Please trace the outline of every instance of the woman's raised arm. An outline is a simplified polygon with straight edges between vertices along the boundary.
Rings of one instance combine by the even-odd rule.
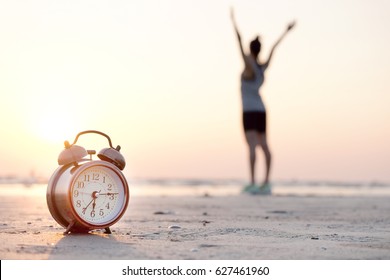
[[[275,49],[279,44],[285,36],[295,25],[295,21],[289,24],[287,28],[280,37],[275,43],[271,50],[268,58],[265,64],[267,68],[269,64],[273,55]]]
[[[243,49],[240,33],[239,33],[235,19],[234,14],[233,8],[231,8],[231,17],[233,24],[238,40],[241,54],[244,61],[246,64],[246,57],[245,53]]]

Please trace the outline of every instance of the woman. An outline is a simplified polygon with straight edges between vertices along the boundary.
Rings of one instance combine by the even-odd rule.
[[[266,111],[265,106],[259,93],[260,88],[264,81],[264,72],[268,67],[276,47],[290,30],[294,27],[295,23],[289,24],[286,30],[276,42],[271,50],[268,58],[265,63],[260,63],[259,56],[261,49],[261,43],[257,36],[250,44],[250,52],[247,56],[242,47],[241,37],[236,24],[232,9],[231,14],[233,23],[237,36],[241,53],[245,66],[241,76],[241,91],[243,111],[243,122],[245,135],[249,150],[251,184],[243,190],[251,193],[270,194],[271,192],[269,182],[269,178],[271,163],[271,154],[267,143],[266,130]],[[255,185],[256,146],[260,146],[265,156],[266,168],[264,183],[259,187]]]

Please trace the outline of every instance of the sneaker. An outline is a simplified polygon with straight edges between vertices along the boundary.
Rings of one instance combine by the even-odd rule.
[[[250,184],[248,185],[247,185],[243,188],[242,193],[250,193],[256,189],[257,189],[260,187],[254,184]]]
[[[248,191],[250,194],[257,195],[271,195],[272,191],[271,190],[271,185],[268,183],[267,183],[263,185],[262,186],[251,189]]]

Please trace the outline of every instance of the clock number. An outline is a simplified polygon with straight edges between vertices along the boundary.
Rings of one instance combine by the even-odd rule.
[[[97,173],[93,173],[92,180],[96,180],[94,181],[99,180],[99,174]]]
[[[93,209],[90,214],[90,215],[92,218],[95,217],[95,211]]]
[[[110,209],[110,206],[108,202],[105,207],[108,209]]]
[[[74,190],[74,197],[78,197],[79,193],[79,191],[78,190]]]
[[[81,207],[81,200],[77,200],[76,203],[76,207]]]
[[[108,191],[112,191],[112,184],[108,184]]]
[[[78,181],[77,184],[77,188],[84,188],[84,182],[80,181]]]
[[[104,213],[103,209],[100,209],[99,214],[101,216],[105,215],[104,214]]]
[[[106,179],[105,175],[104,177],[103,175],[103,183],[105,183]]]
[[[110,200],[114,200],[114,194],[110,194],[109,197]]]
[[[90,180],[90,175],[86,175],[88,174],[84,175],[84,181],[85,181],[89,182]]]

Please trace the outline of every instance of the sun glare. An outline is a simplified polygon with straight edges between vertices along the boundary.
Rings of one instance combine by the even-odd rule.
[[[76,129],[80,127],[86,97],[84,91],[82,93],[83,83],[71,77],[67,77],[65,72],[62,76],[58,73],[47,73],[47,75],[37,75],[31,91],[26,94],[29,98],[25,100],[25,114],[29,132],[37,138],[49,143],[55,143],[62,142],[68,139],[70,135],[74,135]],[[75,112],[79,112],[77,115]]]
[[[37,137],[43,140],[52,143],[64,142],[69,136],[74,134],[74,124],[75,120],[72,116],[64,115],[60,115],[55,112],[45,111],[37,115],[34,121],[31,125],[32,132]]]

